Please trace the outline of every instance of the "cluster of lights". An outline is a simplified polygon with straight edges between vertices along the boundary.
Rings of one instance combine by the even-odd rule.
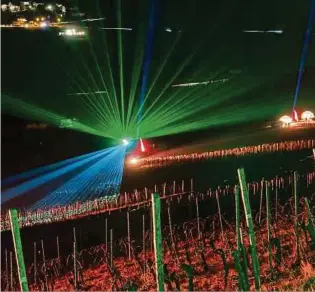
[[[293,118],[290,116],[286,115],[282,116],[279,120],[283,125],[284,127],[287,126],[288,126],[294,122],[298,122],[298,116],[296,112],[294,112],[294,118]],[[301,118],[302,122],[310,122],[314,120],[314,113],[310,111],[305,111],[301,114]]]
[[[40,25],[41,28],[46,28],[48,26],[47,22],[41,22]]]
[[[28,21],[26,18],[22,17],[20,17],[13,21],[12,24],[7,26],[3,25],[2,27],[22,27],[27,29],[31,29],[46,28],[50,26],[54,26],[54,23],[47,21],[45,17],[37,17],[33,20]],[[61,18],[57,18],[57,19],[58,24],[61,20]]]
[[[4,12],[8,11],[9,12],[13,13],[15,12],[30,11],[34,12],[35,11],[44,9],[51,12],[56,11],[59,13],[66,13],[66,8],[64,5],[55,3],[54,5],[50,4],[47,5],[43,3],[30,1],[22,1],[21,0],[20,5],[15,5],[10,2],[7,4],[2,4],[0,9]]]
[[[76,29],[67,29],[63,32],[59,32],[59,36],[84,36],[85,34],[85,32],[83,31],[76,31]]]

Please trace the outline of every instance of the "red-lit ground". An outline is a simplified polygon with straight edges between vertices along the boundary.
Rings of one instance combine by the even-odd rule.
[[[235,227],[224,220],[224,228],[223,241],[218,218],[218,216],[201,220],[202,240],[198,240],[196,221],[183,223],[180,228],[188,232],[174,230],[175,248],[171,248],[170,237],[165,235],[168,240],[164,240],[164,262],[167,266],[169,282],[166,286],[167,290],[176,290],[176,283],[181,290],[188,290],[187,276],[180,266],[185,263],[192,266],[194,270],[194,290],[199,291],[212,290],[216,291],[223,290],[235,291],[237,287],[237,274],[231,256],[231,250],[235,249]],[[293,204],[291,200],[284,206],[279,206],[278,219],[272,223],[272,234],[280,240],[282,261],[278,267],[273,261],[274,271],[274,279],[271,278],[268,256],[267,239],[267,233],[265,221],[265,214],[262,214],[262,221],[260,225],[256,221],[256,237],[261,271],[262,291],[274,290],[285,291],[304,291],[310,289],[315,289],[315,250],[311,249],[310,237],[308,233],[300,229],[300,238],[301,260],[300,265],[294,266],[296,259],[296,250],[295,246],[296,240],[294,228]],[[146,269],[146,274],[143,270],[143,258],[142,247],[137,247],[136,259],[132,256],[131,261],[126,257],[114,258],[115,272],[110,273],[104,253],[104,246],[99,246],[95,248],[79,252],[79,266],[83,265],[83,279],[80,289],[93,291],[124,290],[132,291],[128,284],[133,283],[140,290],[155,291],[154,264],[148,260],[153,258],[152,252],[147,252]],[[73,273],[69,272],[62,276],[58,277],[51,271],[48,278],[49,288],[55,291],[73,291]],[[225,285],[224,266],[220,254],[216,253],[213,247],[217,250],[222,249],[226,256],[229,271]],[[38,286],[31,285],[31,290],[44,291],[44,280],[43,273],[39,272],[41,280]],[[62,259],[62,266],[72,270],[69,257],[67,266],[66,259]],[[250,268],[249,275],[251,290],[254,290],[253,277]],[[305,222],[306,214],[302,213],[299,217],[300,222]],[[248,248],[248,238],[244,231],[244,244]],[[51,266],[57,268],[57,262],[51,265],[48,262],[47,267]],[[37,269],[43,271],[41,262]],[[311,201],[314,211],[314,195]],[[30,280],[34,272],[30,270]],[[201,261],[204,254],[205,262]],[[119,241],[123,247],[123,241]],[[214,245],[209,244],[212,240]],[[150,266],[154,267],[151,271]]]

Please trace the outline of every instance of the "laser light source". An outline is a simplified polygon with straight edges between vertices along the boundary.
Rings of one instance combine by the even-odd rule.
[[[137,165],[139,163],[139,159],[136,157],[134,157],[130,159],[129,162],[131,165]]]
[[[124,138],[123,140],[122,138],[122,144],[126,146],[130,144],[129,143],[128,139]]]

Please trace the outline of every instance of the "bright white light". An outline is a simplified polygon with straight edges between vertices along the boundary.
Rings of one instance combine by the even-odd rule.
[[[63,32],[59,32],[60,37],[62,35],[69,36],[73,37],[71,36],[84,36],[85,34],[85,32],[83,31],[77,31],[74,29],[67,29]]]
[[[283,30],[243,30],[243,32],[248,33],[269,33],[278,34],[282,34],[283,32]]]
[[[132,31],[132,28],[128,28],[118,27],[114,28],[116,27],[100,27],[100,29],[107,30],[121,30],[128,31]]]
[[[304,111],[301,116],[302,120],[310,120],[314,119],[314,113],[310,111]]]
[[[44,28],[48,26],[46,22],[41,22],[40,25],[41,28]]]
[[[280,34],[284,33],[283,32],[283,30],[269,30],[265,32],[269,33]]]
[[[127,146],[129,143],[130,142],[126,139],[122,139],[122,141],[123,145]]]
[[[68,36],[72,36],[74,32],[75,31],[71,29],[67,29],[65,32],[66,35]]]
[[[140,144],[142,153],[143,152],[145,152],[145,148],[141,137],[140,139]]]
[[[172,85],[172,87],[190,87],[200,85],[208,85],[216,83],[224,83],[228,81],[228,78],[225,78],[223,79],[212,80],[201,82],[185,83]]]
[[[46,6],[46,9],[52,11],[53,10],[53,6],[50,4]]]
[[[173,31],[169,28],[166,28],[165,31],[167,32],[171,32]]]
[[[292,122],[292,118],[289,116],[285,115],[283,116],[278,120],[281,122],[285,124],[290,124]]]
[[[130,164],[134,165],[138,164],[139,160],[138,158],[134,157],[130,159],[129,162]]]

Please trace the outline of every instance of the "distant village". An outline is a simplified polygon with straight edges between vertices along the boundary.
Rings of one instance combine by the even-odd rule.
[[[61,4],[55,3],[44,3],[29,1],[21,1],[19,5],[12,4],[11,2],[1,5],[1,27],[10,27],[37,28],[45,27],[55,23],[56,24],[64,22],[71,17],[80,17],[84,16],[77,7],[71,7],[69,8]]]

